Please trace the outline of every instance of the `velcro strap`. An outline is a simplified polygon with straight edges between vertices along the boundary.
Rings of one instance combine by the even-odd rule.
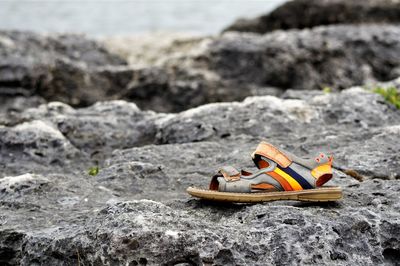
[[[259,144],[254,152],[253,151],[252,158],[254,159],[256,154],[257,155],[263,156],[275,162],[279,165],[284,168],[288,167],[292,162],[285,154],[278,149],[272,145],[264,141]]]
[[[219,173],[221,173],[226,181],[232,181],[239,180],[241,175],[239,171],[235,168],[231,166],[223,166],[219,171]]]

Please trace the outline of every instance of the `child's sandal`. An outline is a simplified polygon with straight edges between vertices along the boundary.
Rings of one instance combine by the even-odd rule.
[[[231,166],[222,167],[212,179],[208,190],[190,187],[186,191],[191,195],[200,198],[210,200],[248,203],[253,202],[261,202],[279,200],[288,200],[311,201],[319,202],[326,201],[334,201],[342,198],[342,188],[334,186],[321,186],[332,178],[332,165],[333,157],[320,153],[315,159],[302,159],[288,152],[284,152],[266,142],[261,142],[252,156],[254,162],[260,170],[254,173],[247,172],[242,170],[240,171]]]

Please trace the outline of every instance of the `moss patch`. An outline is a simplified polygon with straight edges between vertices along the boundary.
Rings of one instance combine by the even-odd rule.
[[[385,100],[386,101],[392,104],[398,109],[400,109],[400,94],[395,87],[390,87],[386,88],[382,87],[375,87],[377,88],[373,88],[372,91],[383,96]]]
[[[92,176],[96,176],[99,172],[99,167],[97,166],[93,166],[95,167],[90,167],[88,171],[88,174]]]

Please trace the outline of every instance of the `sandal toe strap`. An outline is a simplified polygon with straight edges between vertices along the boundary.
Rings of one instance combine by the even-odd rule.
[[[241,172],[234,167],[232,166],[222,166],[218,171],[218,173],[213,176],[210,183],[209,188],[211,190],[220,190],[220,183],[225,183],[235,181],[239,181],[241,176]]]
[[[218,172],[218,173],[222,175],[226,181],[232,181],[239,180],[241,175],[240,171],[239,171],[235,168],[231,166],[224,166],[223,168],[222,166]]]

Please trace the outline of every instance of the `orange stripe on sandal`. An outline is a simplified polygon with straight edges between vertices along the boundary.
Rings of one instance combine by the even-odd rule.
[[[261,184],[253,184],[252,183],[251,188],[254,189],[269,190],[274,189],[276,190],[276,188],[272,185],[264,183],[259,183]]]
[[[275,180],[279,182],[286,192],[287,191],[293,191],[293,189],[292,187],[287,180],[282,177],[278,174],[272,171],[271,172],[267,172],[267,174],[274,178]]]

